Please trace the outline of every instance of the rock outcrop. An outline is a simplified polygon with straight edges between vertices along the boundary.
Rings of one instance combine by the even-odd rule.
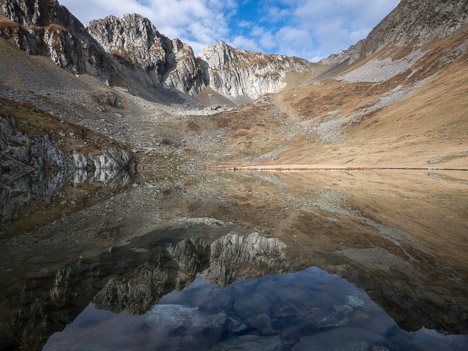
[[[75,74],[87,73],[109,81],[117,74],[116,68],[102,50],[97,42],[89,35],[80,21],[69,12],[65,7],[60,5],[56,0],[0,0],[0,9],[8,19],[0,21],[0,36],[10,41],[30,54],[47,56],[59,66]]]
[[[86,24],[86,28],[90,35],[103,47],[106,52],[111,54],[119,60],[123,65],[136,67],[142,70],[152,85],[156,86],[162,84],[192,95],[196,95],[203,90],[205,86],[202,75],[193,53],[191,47],[177,39],[171,40],[158,32],[148,19],[136,14],[126,14],[119,18],[112,16],[99,20],[92,21]]]
[[[289,57],[281,55],[266,54],[235,49],[222,41],[203,50],[196,60],[192,49],[178,39],[171,40],[158,32],[148,19],[136,14],[128,14],[118,18],[111,16],[102,19],[89,22],[86,27],[91,36],[100,43],[107,53],[113,54],[123,65],[140,67],[146,74],[153,85],[163,84],[193,96],[198,94],[208,86],[225,97],[240,102],[248,101],[264,94],[277,92],[286,86],[285,78],[291,72],[297,72],[302,73],[311,71],[313,65],[308,61],[294,57]]]
[[[319,62],[328,65],[339,64],[347,61],[348,65],[362,58],[367,57],[382,48],[388,45],[393,45],[397,47],[403,47],[410,45],[415,49],[421,47],[425,44],[437,38],[445,37],[453,33],[468,22],[468,2],[463,0],[438,1],[416,0],[402,0],[399,5],[372,30],[366,39],[361,40],[339,54],[330,56]]]
[[[59,142],[55,141],[47,134],[41,136],[31,137],[18,131],[14,117],[0,114],[0,168],[2,172],[0,179],[2,183],[0,187],[0,202],[1,206],[0,221],[6,221],[15,219],[20,207],[32,200],[49,202],[59,193],[61,188],[73,178],[74,184],[97,180],[104,183],[122,184],[128,182],[128,174],[122,175],[123,171],[132,165],[132,156],[123,149],[114,148],[103,150],[96,155],[91,152],[87,154],[74,153],[69,155],[62,150]]]
[[[29,54],[47,56],[59,66],[75,74],[89,74],[104,80],[110,84],[126,85],[132,92],[150,88],[158,89],[162,87],[171,88],[195,97],[208,86],[222,95],[238,103],[247,102],[264,94],[277,92],[286,86],[286,77],[291,72],[303,73],[311,71],[313,66],[310,62],[294,57],[253,52],[233,48],[222,41],[203,50],[199,58],[195,58],[192,48],[178,39],[170,39],[158,32],[148,19],[136,14],[126,14],[119,18],[112,16],[89,22],[85,26],[66,9],[55,0],[0,0],[0,10],[6,18],[0,21],[0,37],[8,40]]]
[[[236,100],[255,99],[267,93],[275,93],[287,86],[285,79],[289,73],[294,72],[303,73],[312,71],[313,65],[306,60],[295,57],[291,57],[280,55],[262,53],[236,49],[222,41],[216,44],[202,50],[199,56],[200,64],[202,68],[208,85],[215,91],[229,98]]]

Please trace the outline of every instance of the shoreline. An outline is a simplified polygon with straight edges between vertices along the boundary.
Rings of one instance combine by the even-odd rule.
[[[422,167],[332,167],[305,165],[282,165],[274,166],[276,165],[254,166],[227,166],[213,166],[209,168],[230,171],[383,171],[388,170],[395,171],[393,170],[402,171],[455,171],[468,172],[468,168],[452,168]]]

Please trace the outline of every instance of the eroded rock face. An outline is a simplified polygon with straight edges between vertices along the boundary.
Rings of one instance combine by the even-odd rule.
[[[1,0],[0,5],[4,15],[12,21],[4,20],[0,28],[0,36],[14,43],[21,49],[26,51],[30,54],[47,56],[59,66],[75,74],[88,73],[108,81],[117,74],[116,68],[106,56],[95,40],[87,33],[83,25],[64,7],[55,0]]]
[[[144,70],[151,84],[155,85],[164,84],[194,96],[205,88],[202,75],[193,53],[191,47],[177,39],[171,40],[158,32],[148,19],[136,14],[126,14],[119,18],[112,16],[99,20],[92,21],[86,24],[86,29],[94,39],[98,41],[105,51],[115,56],[124,64],[136,66]]]
[[[229,98],[240,99],[255,99],[264,94],[278,92],[286,86],[285,77],[291,72],[297,72],[302,73],[311,71],[313,65],[306,60],[294,57],[289,57],[281,55],[267,54],[236,49],[222,41],[218,43],[202,50],[199,56],[200,63],[203,69],[205,77],[210,87],[217,92]]]
[[[159,33],[148,19],[136,14],[126,14],[119,18],[112,16],[89,22],[85,27],[64,7],[55,0],[1,0],[1,9],[6,17],[10,19],[1,21],[0,36],[13,43],[30,54],[47,56],[59,66],[75,74],[87,73],[105,80],[111,84],[117,78],[131,88],[135,84],[151,86],[155,88],[162,86],[169,87],[193,96],[197,95],[209,86],[219,93],[239,103],[247,102],[264,94],[277,92],[286,86],[285,78],[291,72],[305,73],[311,70],[313,66],[310,62],[298,58],[279,55],[257,53],[233,48],[222,42],[204,49],[199,58],[195,58],[192,48],[178,39],[170,39]]]
[[[193,237],[181,241],[174,246],[168,246],[167,251],[156,250],[155,254],[144,248],[135,249],[133,255],[150,256],[148,261],[136,268],[130,276],[126,275],[110,279],[104,287],[95,296],[93,301],[96,306],[117,312],[126,311],[130,313],[144,313],[150,309],[166,291],[168,285],[177,290],[182,289],[192,283],[197,273],[209,263],[209,246],[203,239]]]
[[[70,156],[62,150],[59,143],[55,141],[47,134],[37,137],[30,137],[18,131],[15,119],[9,116],[0,115],[0,168],[2,172],[0,179],[0,204],[2,205],[0,213],[0,221],[6,221],[15,219],[20,207],[32,200],[39,200],[49,203],[66,183],[71,179],[76,183],[82,183],[94,179],[103,183],[120,184],[128,184],[129,173],[121,172],[131,164],[133,158],[124,150],[115,148],[104,150],[99,154],[80,154],[74,151]]]

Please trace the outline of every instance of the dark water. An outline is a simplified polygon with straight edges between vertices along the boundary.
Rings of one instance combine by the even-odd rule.
[[[62,332],[56,333],[49,338],[44,350],[205,350],[281,350],[291,348],[295,350],[368,350],[375,346],[386,347],[392,350],[462,350],[468,348],[467,338],[462,336],[445,336],[434,331],[423,328],[416,332],[405,332],[361,289],[336,275],[331,275],[315,267],[311,267],[301,272],[235,282],[223,289],[204,281],[200,276],[188,287],[181,291],[175,291],[165,296],[147,313],[137,316],[123,312],[116,314],[89,306]]]
[[[69,185],[55,191],[49,202],[15,201],[15,219],[2,223],[0,242],[0,278],[3,284],[0,294],[0,349],[47,350],[396,350],[468,350],[468,181],[464,173],[319,172],[312,173],[215,173],[158,175],[139,175],[132,184],[108,188],[105,184]],[[8,199],[25,195],[10,185]]]

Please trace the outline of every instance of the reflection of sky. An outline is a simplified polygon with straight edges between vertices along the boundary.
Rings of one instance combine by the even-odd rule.
[[[336,275],[331,275],[317,268],[310,268],[301,272],[236,282],[223,289],[206,282],[200,276],[188,287],[182,291],[175,291],[163,297],[158,305],[144,315],[138,316],[121,313],[117,314],[88,307],[62,332],[56,333],[49,338],[43,350],[160,350],[211,349],[218,343],[217,350],[227,349],[227,345],[242,347],[264,347],[268,348],[280,344],[294,345],[293,350],[307,350],[311,344],[318,350],[347,350],[361,347],[366,350],[375,346],[384,346],[392,350],[455,350],[468,349],[468,336],[444,336],[426,328],[412,334],[401,330],[392,319],[359,288]]]

